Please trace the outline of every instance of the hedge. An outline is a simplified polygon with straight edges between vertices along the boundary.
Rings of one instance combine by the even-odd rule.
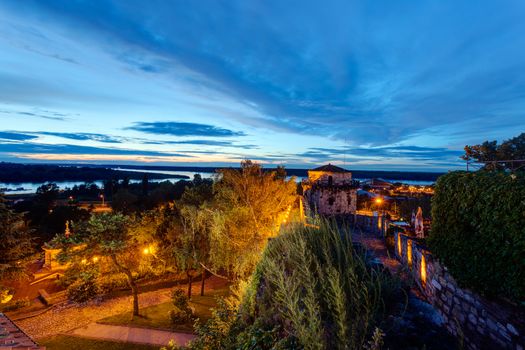
[[[474,173],[462,172],[452,172],[438,178],[432,203],[432,227],[428,242],[429,248],[443,263],[461,286],[470,288],[486,296],[500,296],[525,305],[525,173],[512,173],[479,171]]]

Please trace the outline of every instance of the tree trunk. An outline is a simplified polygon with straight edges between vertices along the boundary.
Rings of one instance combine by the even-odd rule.
[[[206,277],[206,271],[204,268],[202,271],[201,291],[200,294],[202,296],[204,296],[205,281]]]
[[[129,285],[132,291],[133,299],[133,316],[140,316],[139,311],[138,290],[138,286],[133,278],[133,276],[130,270],[119,263],[115,255],[111,255],[111,258],[114,263],[120,271],[121,272],[125,274]]]
[[[128,276],[128,282],[131,288],[133,296],[133,316],[139,316],[139,308],[138,291],[138,287],[137,285],[131,277],[131,280]]]
[[[185,272],[187,273],[188,279],[188,299],[191,299],[192,291],[192,276],[190,272],[189,271]]]

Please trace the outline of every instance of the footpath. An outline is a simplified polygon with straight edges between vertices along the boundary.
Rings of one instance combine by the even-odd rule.
[[[160,330],[142,328],[125,326],[108,325],[95,323],[91,323],[86,326],[75,329],[67,334],[87,338],[132,343],[165,346],[172,340],[179,346],[186,346],[188,342],[195,338],[194,334],[172,332]]]

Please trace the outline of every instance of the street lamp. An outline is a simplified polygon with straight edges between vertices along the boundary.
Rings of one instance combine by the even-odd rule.
[[[384,233],[384,211],[382,206],[383,202],[383,198],[379,197],[377,197],[376,199],[375,197],[375,202],[381,210],[380,209],[381,215],[381,217],[379,221],[379,228],[381,229],[381,233],[385,234]]]
[[[100,194],[99,198],[100,197],[102,201],[102,206],[106,205],[105,204],[105,199],[103,194]]]

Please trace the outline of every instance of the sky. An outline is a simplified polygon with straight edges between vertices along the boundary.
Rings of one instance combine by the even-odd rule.
[[[525,0],[460,0],[294,1],[212,0],[208,1],[64,0],[35,1],[6,0],[0,1],[0,161],[21,162],[219,166],[238,164],[242,159],[251,159],[270,166],[311,167],[330,162],[351,169],[429,171],[443,171],[466,167],[459,157],[464,146],[491,140],[503,141],[525,132]]]

